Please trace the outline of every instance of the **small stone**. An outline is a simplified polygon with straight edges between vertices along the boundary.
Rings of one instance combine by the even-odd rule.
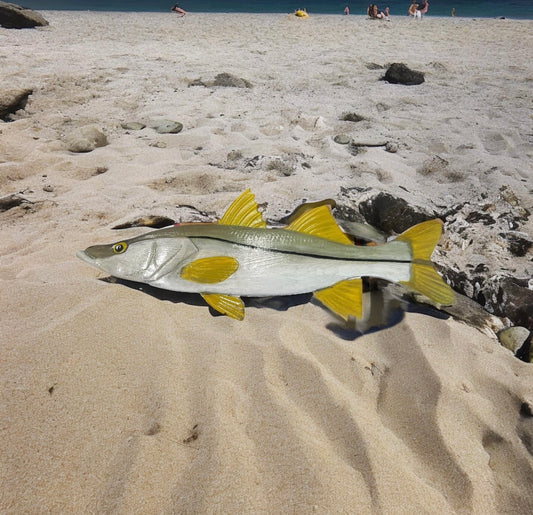
[[[54,187],[51,185],[46,185],[43,187],[43,191],[48,192],[52,192],[54,191]]]
[[[498,338],[501,344],[506,348],[514,353],[516,353],[518,349],[520,349],[527,339],[530,333],[528,329],[519,326],[515,326],[503,330],[498,333]]]
[[[127,122],[121,124],[121,127],[126,130],[131,130],[135,131],[145,129],[146,125],[139,122]]]
[[[167,148],[167,144],[165,142],[159,141],[158,141],[151,143],[150,146],[156,148]]]
[[[183,123],[167,120],[160,120],[152,124],[152,128],[159,134],[176,134],[182,131],[183,127]]]
[[[334,138],[334,142],[338,144],[345,145],[349,144],[351,142],[351,138],[348,135],[342,134],[338,135],[337,134]]]
[[[397,144],[393,142],[387,142],[385,146],[385,150],[390,153],[397,153],[399,149],[398,144]]]
[[[66,141],[68,150],[75,153],[83,153],[90,152],[96,149],[96,148],[106,146],[108,143],[106,136],[98,128],[90,126],[84,127],[75,130],[66,136]]]

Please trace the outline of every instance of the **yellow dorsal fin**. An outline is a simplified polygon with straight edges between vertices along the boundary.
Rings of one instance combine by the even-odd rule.
[[[324,205],[305,211],[302,215],[288,225],[286,229],[321,237],[329,240],[348,245],[352,245],[352,241],[348,237],[340,228],[334,218],[328,206]]]
[[[244,319],[245,310],[244,309],[244,305],[242,301],[239,297],[221,294],[212,294],[202,293],[201,295],[210,306],[217,311],[230,317],[240,321]]]
[[[203,258],[191,262],[182,269],[181,274],[182,278],[190,281],[207,284],[212,284],[222,282],[232,275],[237,270],[239,265],[237,260],[231,257],[225,256],[217,256],[213,257]]]
[[[411,279],[405,282],[401,281],[405,286],[422,294],[438,304],[447,306],[453,304],[454,298],[454,293],[451,288],[436,271],[430,262],[420,262],[411,264]]]
[[[261,213],[258,209],[258,205],[255,201],[255,196],[249,188],[239,196],[229,207],[219,222],[220,224],[241,226],[257,228],[266,228],[266,224]]]
[[[358,318],[362,318],[363,305],[363,300],[362,295],[363,291],[362,284],[362,279],[350,279],[338,283],[328,288],[314,292],[314,296],[323,304],[336,314],[347,320],[349,316],[354,316]]]
[[[409,242],[412,248],[413,260],[429,261],[436,245],[441,237],[443,225],[442,221],[438,219],[433,219],[418,224],[410,228],[395,239],[401,241]]]

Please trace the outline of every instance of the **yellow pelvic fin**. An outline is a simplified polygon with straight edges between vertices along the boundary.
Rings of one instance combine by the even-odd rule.
[[[358,318],[362,318],[363,306],[363,300],[362,295],[363,291],[362,284],[362,279],[352,279],[340,282],[328,288],[314,292],[314,296],[323,304],[336,314],[347,320],[349,316],[354,316]]]
[[[410,243],[414,260],[429,261],[436,245],[441,237],[443,225],[442,221],[438,219],[433,219],[418,224],[410,228],[396,238],[396,240]]]
[[[249,189],[244,192],[233,202],[219,221],[220,224],[241,226],[257,228],[266,228],[266,224],[255,200],[254,194]]]
[[[208,304],[215,310],[232,318],[240,321],[244,319],[245,312],[242,300],[238,297],[221,294],[210,294],[202,293],[201,295]]]
[[[339,227],[327,205],[323,205],[306,211],[289,225],[285,229],[321,237],[329,240],[348,245],[352,245],[352,241]]]
[[[401,281],[401,283],[411,289],[419,292],[438,304],[445,305],[449,305],[453,304],[454,298],[454,293],[451,288],[436,271],[433,267],[432,262],[414,262],[411,266],[411,279],[406,282]]]
[[[187,280],[200,283],[211,284],[222,282],[231,276],[239,267],[238,261],[234,258],[226,256],[216,256],[212,257],[204,258],[193,261],[184,267],[181,272],[181,277]]]

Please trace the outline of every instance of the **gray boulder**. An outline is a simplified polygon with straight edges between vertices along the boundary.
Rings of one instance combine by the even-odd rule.
[[[33,28],[37,26],[45,26],[49,25],[48,21],[41,15],[37,12],[27,8],[25,8],[15,4],[2,2],[0,0],[0,26],[11,29],[12,28],[18,29],[29,28]]]

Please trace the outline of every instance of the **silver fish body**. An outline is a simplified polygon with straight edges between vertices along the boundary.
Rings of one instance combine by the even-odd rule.
[[[447,304],[453,302],[453,292],[432,267],[430,256],[442,233],[442,223],[437,220],[429,220],[411,228],[391,242],[379,245],[356,246],[335,222],[328,205],[305,205],[285,229],[268,229],[249,189],[236,199],[218,223],[201,223],[180,225],[149,232],[134,238],[107,245],[95,245],[77,253],[80,259],[118,278],[140,282],[168,290],[199,293],[216,310],[240,320],[244,319],[244,305],[239,296],[267,297],[312,292],[319,301],[343,318],[362,315],[362,277],[376,277],[400,283],[425,295],[438,303]]]

